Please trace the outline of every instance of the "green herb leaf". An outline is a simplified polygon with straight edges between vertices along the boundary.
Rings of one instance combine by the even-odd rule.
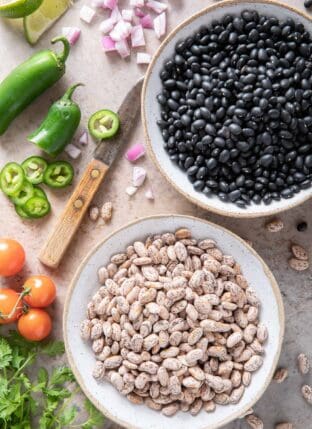
[[[62,384],[66,382],[71,382],[75,380],[74,376],[70,368],[66,367],[58,367],[53,370],[53,371],[51,375],[49,385],[57,385]]]
[[[48,372],[45,368],[41,367],[38,371],[38,378],[37,376],[38,383],[43,384],[45,387],[47,384],[49,376]]]
[[[8,392],[8,380],[5,378],[1,376],[0,379],[0,400],[2,400]]]
[[[93,429],[93,427],[96,427],[101,426],[104,424],[105,418],[103,414],[95,408],[93,404],[87,399],[86,399],[84,403],[85,408],[89,415],[89,417],[87,421],[82,425],[82,429]]]
[[[42,346],[41,351],[42,353],[47,355],[51,357],[53,357],[64,354],[65,350],[64,342],[60,341],[51,341],[47,343],[46,343]]]
[[[9,366],[11,361],[12,361],[12,350],[9,344],[4,337],[0,338],[0,369],[3,369]]]
[[[61,425],[66,427],[68,425],[74,421],[78,410],[76,406],[71,406],[64,411],[60,419],[60,421]]]

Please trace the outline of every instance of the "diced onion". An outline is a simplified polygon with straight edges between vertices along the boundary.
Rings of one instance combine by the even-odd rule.
[[[84,131],[80,137],[79,139],[79,143],[82,145],[87,145],[89,141],[89,136],[87,132],[88,131]]]
[[[130,0],[130,6],[135,7],[143,7],[144,5],[144,0]]]
[[[120,20],[109,34],[112,39],[117,42],[127,39],[127,38],[131,33],[131,31],[132,27],[130,23],[122,20]]]
[[[140,18],[145,16],[144,12],[139,8],[135,8],[134,11],[135,16],[139,17]]]
[[[157,37],[158,38],[160,39],[166,32],[166,14],[167,13],[163,12],[154,19],[154,30]]]
[[[168,7],[168,5],[158,1],[153,0],[150,0],[146,3],[146,7],[151,9],[157,13],[159,14],[165,11]]]
[[[107,19],[102,21],[99,28],[102,33],[105,34],[109,33],[114,27],[115,24],[114,21],[110,18]]]
[[[69,156],[73,159],[77,159],[81,154],[81,150],[74,145],[72,144],[68,144],[65,149],[65,151],[68,155]]]
[[[145,192],[145,197],[149,200],[154,200],[154,194],[152,189],[151,188],[149,189]]]
[[[154,27],[153,20],[151,16],[152,15],[147,14],[140,18],[140,24],[141,24],[143,28],[149,29],[153,29]]]
[[[133,180],[133,184],[135,187],[139,187],[142,186],[146,178],[146,174],[147,174],[145,169],[141,167],[134,167],[133,171],[133,175],[132,180]]]
[[[136,25],[138,26],[134,26],[131,31],[131,41],[132,47],[136,47],[145,46],[145,40],[144,36],[143,27],[140,25]]]
[[[126,159],[131,162],[134,162],[140,158],[145,155],[145,149],[143,145],[138,143],[138,144],[133,145],[126,153]]]
[[[130,196],[132,196],[137,192],[138,188],[133,186],[130,186],[126,188],[126,193]]]
[[[91,5],[91,7],[96,8],[103,8],[103,0],[92,0]]]
[[[137,64],[149,64],[151,61],[151,55],[147,53],[137,53]]]
[[[78,40],[80,36],[81,32],[81,31],[79,28],[75,27],[63,27],[62,29],[62,33],[68,40],[71,45],[74,45]]]
[[[121,57],[124,58],[128,57],[130,54],[130,50],[128,45],[127,40],[123,40],[116,42],[115,47]]]
[[[101,40],[103,48],[105,52],[109,52],[116,51],[116,42],[109,36],[103,36]]]
[[[106,8],[108,8],[112,10],[117,7],[118,0],[103,0],[103,6]]]
[[[110,17],[110,18],[113,22],[114,24],[118,22],[122,18],[118,6],[116,6],[112,11]]]
[[[133,14],[133,10],[129,9],[123,9],[121,13],[123,20],[131,22],[133,18],[134,12]]]
[[[89,24],[91,23],[95,16],[96,12],[91,8],[87,6],[83,6],[80,11],[80,19],[84,21]]]

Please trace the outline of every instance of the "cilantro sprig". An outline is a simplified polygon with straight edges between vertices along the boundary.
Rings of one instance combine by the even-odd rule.
[[[57,366],[49,370],[41,366],[36,372],[36,376],[32,377],[28,372],[34,364],[38,357],[43,356],[56,357],[64,354],[64,344],[60,341],[53,341],[40,343],[30,342],[24,339],[15,331],[10,331],[6,336],[0,335],[0,429],[7,429],[61,429],[65,428],[70,429],[76,428],[91,429],[104,425],[104,416],[86,399],[84,405],[84,412],[88,417],[83,423],[79,417],[79,409],[74,403],[75,397],[80,391],[72,372],[67,366]]]

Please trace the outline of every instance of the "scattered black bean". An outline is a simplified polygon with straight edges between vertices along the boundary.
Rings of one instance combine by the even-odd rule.
[[[300,232],[305,232],[307,230],[308,226],[308,224],[304,221],[300,222],[297,225],[297,230]]]
[[[162,115],[158,122],[164,141],[164,146],[171,160],[184,170],[195,189],[207,195],[215,194],[223,201],[229,201],[243,208],[252,203],[257,204],[262,202],[269,204],[282,198],[291,198],[297,193],[312,186],[312,38],[303,25],[297,24],[290,18],[283,22],[274,17],[261,15],[251,10],[244,10],[240,16],[226,16],[219,21],[215,20],[209,27],[201,27],[196,33],[177,44],[172,59],[167,60],[160,74],[163,89],[157,98]],[[312,0],[307,0],[304,5],[312,6]]]
[[[305,0],[304,5],[306,8],[310,8],[312,5],[312,0]]]

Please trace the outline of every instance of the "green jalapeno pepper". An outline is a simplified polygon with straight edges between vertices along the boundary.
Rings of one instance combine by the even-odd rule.
[[[24,208],[25,204],[26,206],[27,200],[26,203],[23,205],[16,205],[14,206],[17,214],[22,218],[25,219],[32,219],[35,217],[28,214],[27,213]],[[34,193],[32,198],[35,197],[48,201],[46,193],[40,188],[36,186],[34,186]],[[37,217],[39,216],[34,216]]]
[[[25,179],[22,186],[14,195],[10,197],[12,202],[16,205],[21,206],[25,204],[27,200],[33,197],[34,193],[34,189],[33,185],[26,180]]]
[[[43,178],[45,170],[47,169],[48,165],[47,161],[41,157],[37,156],[33,156],[28,158],[22,163],[22,167],[25,173],[26,178],[30,183],[34,184],[38,184],[43,182]]]
[[[34,196],[37,197],[48,199],[46,194],[44,190],[37,186],[34,186]]]
[[[22,188],[25,178],[24,172],[21,166],[14,162],[10,162],[4,166],[1,172],[0,177],[0,185],[2,190],[7,196],[11,196],[18,192]]]
[[[26,203],[22,206],[23,211],[31,218],[40,218],[45,216],[50,212],[51,208],[50,204],[48,200],[44,198],[34,196],[34,197],[28,199]]]
[[[31,215],[30,217],[24,210],[22,206],[14,205],[16,213],[22,218],[25,219],[31,219]]]
[[[38,52],[16,68],[0,83],[0,135],[4,134],[10,124],[30,103],[47,89],[57,82],[65,74],[65,62],[68,56],[70,49],[70,45],[68,41],[65,37],[59,37],[52,40],[52,44],[59,42],[63,43],[64,48],[62,53],[58,54],[51,50],[46,50]]]
[[[44,174],[44,183],[49,186],[53,188],[63,188],[71,184],[72,180],[74,176],[74,171],[72,165],[65,161],[57,161],[50,164]]]
[[[81,112],[79,107],[71,98],[76,88],[83,85],[79,83],[69,88],[61,99],[57,100],[50,108],[47,116],[37,130],[28,137],[29,141],[35,144],[50,155],[55,156],[62,152],[66,146],[72,139],[79,125],[81,117]]]
[[[109,110],[100,110],[92,115],[89,120],[88,126],[90,134],[97,140],[101,140],[110,138],[114,136],[118,131],[120,126],[120,122],[119,118],[117,114]]]

